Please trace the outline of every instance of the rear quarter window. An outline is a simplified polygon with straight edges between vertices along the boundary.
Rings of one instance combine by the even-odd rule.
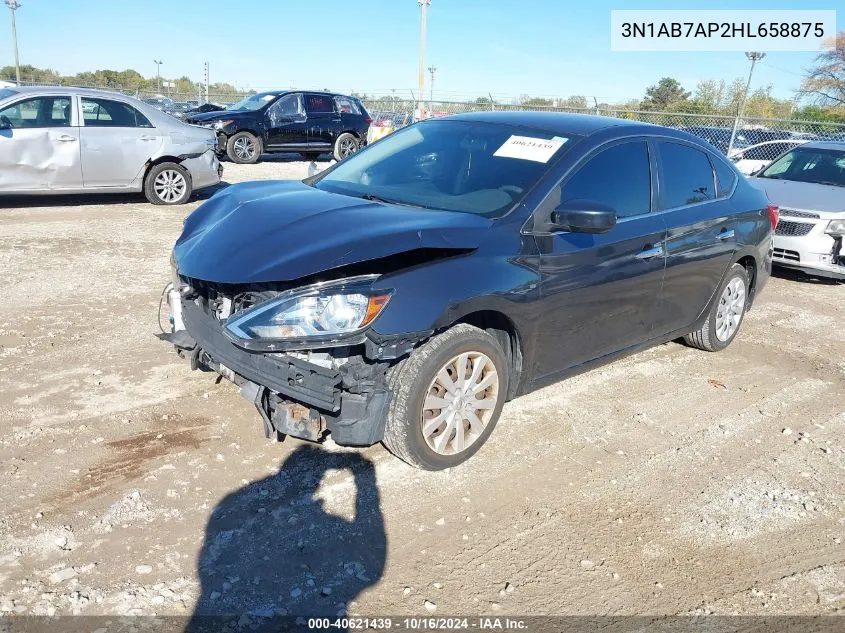
[[[353,99],[341,96],[334,97],[334,99],[338,112],[342,114],[349,114],[362,115],[361,108],[357,102]]]
[[[736,171],[730,166],[716,157],[710,156],[711,162],[716,175],[716,192],[718,198],[723,198],[730,195],[738,178]]]

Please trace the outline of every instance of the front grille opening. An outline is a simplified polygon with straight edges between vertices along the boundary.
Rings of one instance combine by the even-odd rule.
[[[775,233],[776,235],[785,236],[804,236],[810,233],[814,225],[812,224],[798,222],[786,221],[782,220],[778,222]]]
[[[800,256],[798,252],[791,250],[779,248],[774,248],[773,257],[777,259],[794,262],[800,262]]]

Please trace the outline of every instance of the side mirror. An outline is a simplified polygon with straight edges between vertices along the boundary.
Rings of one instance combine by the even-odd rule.
[[[572,200],[561,204],[551,215],[552,230],[594,234],[607,232],[616,226],[617,218],[616,211],[605,205],[587,200]]]

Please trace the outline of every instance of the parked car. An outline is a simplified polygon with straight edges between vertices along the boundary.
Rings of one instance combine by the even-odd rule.
[[[225,110],[225,107],[221,105],[212,103],[204,103],[206,104],[197,105],[193,106],[188,112],[188,114],[194,114],[212,112],[217,112]]]
[[[155,108],[163,111],[173,107],[174,102],[171,98],[163,96],[156,96],[152,97],[148,97],[140,99],[145,103]]]
[[[842,247],[845,234],[845,142],[807,142],[782,155],[749,181],[764,192],[773,203],[781,207],[781,217],[774,235],[774,264],[798,270],[817,276],[845,280],[845,251]]]
[[[742,149],[735,149],[729,153],[729,157],[735,164],[738,170],[745,175],[750,175],[759,171],[767,166],[780,155],[807,141],[799,140],[778,140],[758,143]]]
[[[250,96],[220,112],[191,115],[186,121],[214,129],[218,134],[219,153],[238,163],[256,163],[263,152],[298,152],[311,161],[324,152],[332,152],[336,160],[344,159],[366,144],[367,131],[372,120],[363,105],[357,98],[328,92],[270,91]]]
[[[163,109],[166,113],[171,115],[178,119],[184,119],[191,108],[189,104],[185,102],[174,102],[172,105]]]
[[[692,125],[694,126],[684,126],[677,128],[703,139],[715,147],[724,154],[728,153],[728,148],[732,131],[732,128],[724,127],[702,126]],[[746,147],[751,144],[745,137],[742,130],[738,130],[734,139],[733,148],[737,149]]]
[[[399,457],[419,468],[440,469],[457,465],[475,453],[489,437],[507,400],[625,355],[682,336],[693,346],[713,352],[727,347],[736,336],[745,313],[770,276],[772,234],[778,211],[738,173],[730,162],[696,137],[666,128],[617,119],[557,113],[479,112],[421,122],[403,129],[305,181],[242,183],[218,193],[189,216],[173,251],[174,281],[168,296],[174,332],[162,335],[196,366],[213,370],[239,384],[242,394],[257,406],[266,431],[319,441],[328,430],[339,445],[367,445],[381,441]]]
[[[368,131],[367,138],[367,144],[373,143],[401,128],[413,123],[413,114],[410,112],[400,112],[398,113],[390,112],[375,115]]]
[[[157,109],[136,99],[107,91],[58,87],[0,89],[0,193],[64,193],[142,191],[153,204],[178,204],[188,201],[192,191],[217,184],[222,176],[222,168],[214,152],[216,140],[212,132],[185,124]]]

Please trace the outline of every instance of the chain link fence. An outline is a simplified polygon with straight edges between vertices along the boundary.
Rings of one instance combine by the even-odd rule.
[[[563,112],[619,118],[665,126],[686,131],[707,141],[734,160],[742,172],[751,173],[766,166],[778,156],[800,144],[810,141],[845,141],[845,124],[797,120],[723,116],[680,113],[599,108],[579,108],[496,103],[482,98],[475,102],[417,101],[382,97],[363,102],[375,120],[392,118],[401,127],[401,120],[396,114],[407,115],[407,123],[416,118],[437,117],[466,112],[481,111],[538,111]]]

